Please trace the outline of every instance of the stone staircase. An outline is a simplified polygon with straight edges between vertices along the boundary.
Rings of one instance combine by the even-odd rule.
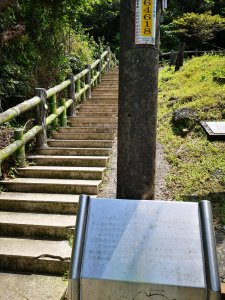
[[[36,154],[29,156],[30,165],[23,168],[17,168],[15,178],[1,181],[1,185],[8,191],[0,193],[0,269],[12,272],[28,272],[62,276],[69,268],[71,249],[68,242],[68,234],[73,232],[75,224],[78,200],[81,193],[97,196],[109,158],[112,145],[117,126],[118,88],[118,72],[114,70],[107,73],[102,80],[101,84],[92,91],[92,97],[80,105],[77,116],[69,118],[69,127],[59,129],[48,141],[48,148],[39,149]]]

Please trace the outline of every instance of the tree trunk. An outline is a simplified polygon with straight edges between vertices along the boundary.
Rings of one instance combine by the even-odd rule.
[[[17,2],[17,0],[1,0],[0,3],[0,12],[4,12],[9,6]]]

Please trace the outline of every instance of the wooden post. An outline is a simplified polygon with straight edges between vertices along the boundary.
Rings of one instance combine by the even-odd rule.
[[[169,64],[170,66],[174,66],[176,61],[177,54],[172,48],[170,56],[170,60]]]
[[[54,93],[54,95],[50,97],[50,114],[57,114],[57,105],[56,96]],[[58,126],[58,120],[57,118],[52,122],[52,126],[54,127]]]
[[[75,89],[76,93],[79,93],[81,88],[81,82],[79,78],[75,83]],[[79,103],[81,99],[82,98],[79,98]]]
[[[98,82],[96,83],[100,84],[102,79],[102,70],[101,72],[102,66],[102,62],[101,55],[99,55],[99,59],[100,61],[98,65],[98,71],[99,73]]]
[[[86,84],[90,86],[89,87],[86,93],[86,97],[89,98],[91,98],[91,79],[92,75],[91,75],[92,73],[91,66],[92,65],[88,64],[84,67],[89,70],[89,71],[86,76],[85,81]]]
[[[68,112],[68,116],[72,116],[76,115],[76,103],[75,88],[74,75],[72,73],[67,75],[67,79],[70,79],[71,81],[71,83],[68,88],[68,98],[73,100],[73,104],[69,107]]]
[[[108,52],[106,57],[107,63],[106,71],[109,71],[110,67],[110,46],[107,46],[106,49],[107,53]]]
[[[36,125],[42,126],[42,131],[36,135],[36,148],[42,148],[47,147],[47,135],[46,116],[47,111],[46,94],[46,90],[42,88],[36,88],[35,91],[36,96],[37,96],[41,99],[41,103],[37,106],[36,116],[35,117],[35,121]]]
[[[119,103],[118,126],[118,161],[117,184],[117,197],[124,199],[154,199],[155,179],[156,132],[157,112],[158,79],[159,61],[159,33],[161,10],[161,0],[157,0],[153,11],[150,7],[155,1],[146,0],[147,10],[156,12],[154,17],[156,32],[155,39],[148,40],[148,44],[143,44],[146,38],[141,38],[139,44],[138,35],[135,44],[135,19],[136,5],[137,1],[121,0],[120,15],[121,25],[119,83]],[[142,17],[143,27],[149,24]],[[154,32],[148,29],[141,36]]]
[[[85,79],[84,75],[81,79],[81,88],[82,90],[85,86]],[[86,101],[86,93],[85,91],[82,95],[82,98],[80,98],[84,101]]]
[[[94,81],[94,86],[95,88],[98,84],[98,79],[97,77]],[[94,76],[97,76],[97,72],[98,72],[96,68],[94,71]]]
[[[94,86],[94,81],[93,80],[95,75],[94,71],[96,70],[92,69],[91,72],[91,90]]]
[[[22,146],[21,148],[17,150],[15,154],[16,154],[16,157],[18,164],[19,167],[25,167],[26,161],[25,146]],[[15,129],[14,134],[15,141],[16,140],[22,140],[23,138],[23,132],[24,130],[20,128],[19,129]]]
[[[67,99],[64,98],[60,99],[60,106],[64,106],[64,110],[62,114],[60,116],[60,125],[63,127],[67,127],[67,113],[66,104],[66,100]]]
[[[178,51],[176,60],[175,71],[177,71],[183,66],[184,58],[185,44],[184,42],[180,42],[178,47]]]

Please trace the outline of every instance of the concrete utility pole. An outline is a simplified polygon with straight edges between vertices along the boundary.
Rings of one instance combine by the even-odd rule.
[[[126,0],[121,0],[121,31],[119,87],[118,144],[118,164],[117,187],[117,197],[129,199],[154,199],[155,175],[156,135],[158,70],[159,66],[159,33],[162,4],[162,0],[138,0],[134,1]]]

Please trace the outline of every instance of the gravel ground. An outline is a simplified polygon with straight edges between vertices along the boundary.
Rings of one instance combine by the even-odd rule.
[[[169,200],[170,198],[170,194],[166,186],[165,178],[169,170],[169,165],[165,159],[164,156],[163,147],[159,144],[157,144],[156,163],[156,181],[155,198],[159,200]],[[100,198],[116,198],[117,171],[117,139],[115,139],[113,147],[110,161],[107,172],[105,176],[104,182],[98,196]]]
[[[170,168],[168,163],[165,158],[162,145],[161,146],[158,142],[157,146],[156,163],[156,183],[155,198],[159,200],[171,200],[170,193],[166,186],[165,178]],[[100,192],[98,196],[101,198],[116,198],[116,188],[117,166],[117,140],[115,139],[109,166],[105,178],[104,183]],[[221,281],[225,282],[225,227],[221,227],[223,226],[215,228],[216,239],[217,245],[217,252],[219,268]]]

